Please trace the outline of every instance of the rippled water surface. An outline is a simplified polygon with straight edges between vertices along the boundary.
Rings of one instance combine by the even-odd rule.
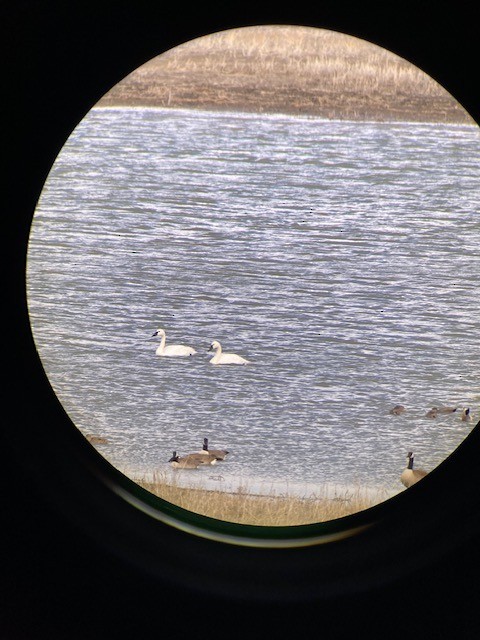
[[[34,218],[28,257],[29,306],[35,341],[48,376],[64,407],[82,432],[106,437],[109,443],[98,448],[107,459],[131,476],[165,470],[173,449],[181,453],[198,450],[206,435],[213,446],[229,448],[231,457],[213,471],[182,472],[224,488],[238,478],[312,488],[327,483],[382,487],[391,492],[402,490],[399,478],[408,449],[415,452],[417,465],[432,470],[460,444],[478,419],[479,412],[480,140],[477,126],[343,122],[294,117],[151,109],[93,109],[72,134],[51,171]],[[156,357],[153,332],[162,326],[167,331],[167,342],[193,345],[199,353],[187,359]],[[213,339],[252,362],[245,366],[212,366],[207,350]],[[443,404],[471,407],[474,422],[465,424],[458,413],[431,421],[423,416],[430,407]],[[398,402],[408,407],[404,416],[390,416],[388,410]]]

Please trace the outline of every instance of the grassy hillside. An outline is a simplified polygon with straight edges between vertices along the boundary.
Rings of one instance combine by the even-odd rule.
[[[142,105],[166,107],[181,107],[306,114],[330,118],[350,119],[473,122],[463,109],[442,87],[413,65],[377,46],[343,34],[319,29],[288,26],[260,26],[221,32],[186,43],[155,58],[131,74],[104,96],[98,105]]]

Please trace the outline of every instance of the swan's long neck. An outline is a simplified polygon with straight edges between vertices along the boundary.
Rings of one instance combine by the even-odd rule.
[[[165,345],[166,340],[166,336],[164,332],[162,335],[160,344],[159,349],[162,353],[163,352]]]
[[[222,348],[220,343],[217,343],[216,350],[216,354],[219,356],[222,352]]]

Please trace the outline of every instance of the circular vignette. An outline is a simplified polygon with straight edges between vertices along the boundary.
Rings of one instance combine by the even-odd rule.
[[[479,424],[458,448],[422,482],[373,508],[330,522],[290,527],[258,527],[218,521],[187,511],[160,499],[140,487],[109,464],[83,437],[63,414],[62,433],[54,427],[48,435],[56,440],[55,448],[49,445],[49,439],[39,437],[35,449],[45,471],[37,475],[37,490],[52,504],[66,514],[99,545],[125,562],[156,578],[161,582],[220,598],[233,598],[256,602],[303,602],[364,592],[389,584],[442,558],[478,533],[479,522],[474,509],[478,503],[477,486],[479,472],[471,473],[472,453],[480,444]],[[51,478],[62,478],[61,484]]]
[[[109,465],[78,433],[56,400],[38,359],[28,326],[28,318],[23,318],[22,327],[25,353],[20,357],[27,357],[33,390],[31,406],[18,407],[18,416],[26,424],[49,424],[47,431],[30,433],[30,446],[25,455],[27,465],[38,478],[37,491],[76,521],[100,543],[123,558],[162,579],[217,594],[263,600],[300,600],[365,590],[393,580],[437,559],[478,532],[478,497],[474,489],[478,481],[478,472],[472,472],[473,452],[479,444],[478,425],[464,443],[421,484],[374,508],[339,521],[297,529],[284,548],[268,548],[252,542],[256,539],[251,528],[245,529],[240,525],[227,526],[201,517],[155,499]],[[23,434],[10,434],[14,445],[22,447]],[[269,531],[263,527],[262,539],[268,541]],[[222,531],[232,539],[221,540]],[[55,483],[51,478],[62,478],[62,483]],[[208,559],[208,574],[202,572]],[[299,540],[308,541],[300,547]]]

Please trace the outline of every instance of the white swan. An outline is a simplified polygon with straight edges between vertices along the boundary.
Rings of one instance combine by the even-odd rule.
[[[173,357],[182,356],[190,356],[196,353],[196,350],[191,347],[183,345],[171,345],[165,346],[166,339],[166,335],[164,329],[158,329],[151,337],[161,336],[161,341],[159,346],[156,351],[157,356]]]
[[[223,364],[247,364],[249,361],[242,357],[236,354],[230,353],[223,353],[221,345],[217,340],[214,340],[209,347],[209,351],[213,350],[216,352],[214,356],[209,362],[216,365]]]

